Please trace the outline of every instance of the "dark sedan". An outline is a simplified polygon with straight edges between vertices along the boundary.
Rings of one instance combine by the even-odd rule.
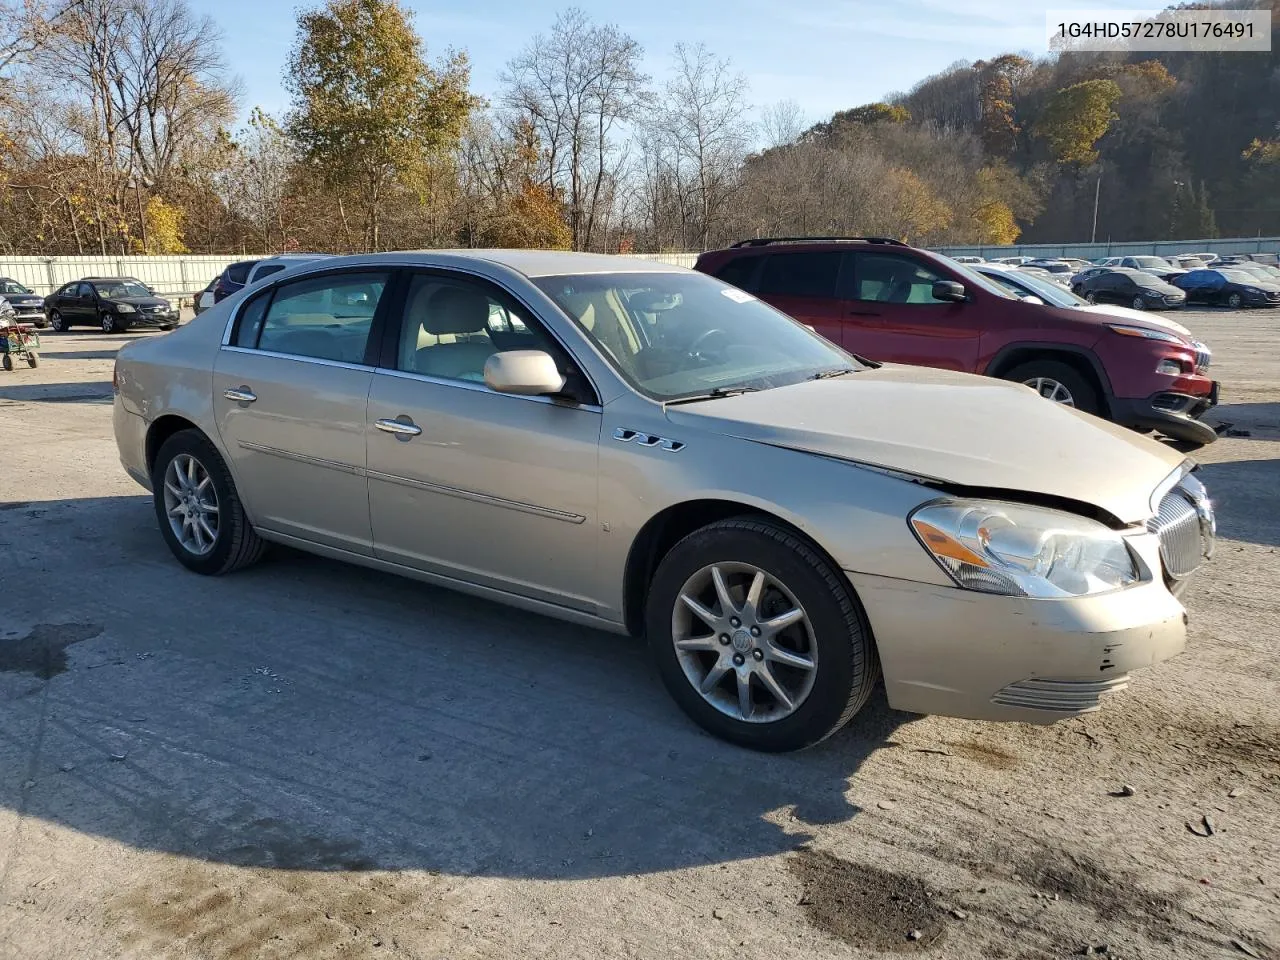
[[[1222,305],[1237,308],[1248,306],[1280,306],[1280,283],[1265,279],[1251,272],[1231,268],[1194,270],[1172,282],[1185,292],[1188,302],[1195,302]]]
[[[44,327],[47,323],[44,308],[44,299],[26,286],[6,277],[0,277],[0,297],[13,307],[16,321],[38,327]]]
[[[106,333],[118,333],[136,327],[157,327],[162,330],[171,330],[179,323],[179,310],[168,301],[158,297],[145,285],[133,278],[90,278],[66,284],[45,300],[46,313],[54,331],[65,331],[74,326],[96,326]]]
[[[1092,303],[1117,303],[1137,310],[1178,308],[1185,305],[1187,297],[1183,291],[1151,274],[1143,271],[1120,268],[1110,268],[1082,279],[1078,274],[1072,285],[1072,291]]]

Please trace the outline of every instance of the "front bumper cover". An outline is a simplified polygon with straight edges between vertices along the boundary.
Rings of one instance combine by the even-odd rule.
[[[1218,403],[1220,388],[1219,381],[1213,381],[1209,394],[1193,394],[1172,390],[1159,392],[1141,399],[1115,398],[1110,399],[1112,420],[1126,426],[1155,430],[1173,439],[1208,445],[1218,438],[1212,426],[1202,422],[1200,418]]]
[[[1087,598],[1048,600],[1006,597],[858,573],[847,573],[865,608],[876,641],[890,706],[903,711],[985,720],[1049,723],[1099,709],[1104,695],[1127,687],[1131,672],[1176,656],[1185,647],[1186,613],[1162,580],[1157,538],[1141,534],[1128,539],[1154,579],[1130,588]]]

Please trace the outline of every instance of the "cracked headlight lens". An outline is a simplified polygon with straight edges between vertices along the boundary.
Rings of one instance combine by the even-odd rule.
[[[1097,522],[1065,512],[1026,505],[994,501],[952,500],[929,503],[913,512],[908,522],[921,542],[948,575],[962,588],[1000,595],[1037,598],[1060,598],[1088,596],[1123,588],[1140,580],[1140,571],[1121,534]]]

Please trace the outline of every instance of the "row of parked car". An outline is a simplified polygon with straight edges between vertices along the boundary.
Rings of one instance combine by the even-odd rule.
[[[180,308],[168,299],[158,296],[152,288],[134,277],[86,277],[63,285],[48,296],[42,297],[26,286],[10,278],[0,277],[0,296],[12,307],[15,319],[19,324],[52,329],[61,333],[75,326],[96,327],[107,333],[117,333],[136,328],[173,329],[180,321]]]
[[[1053,260],[1015,257],[986,261],[976,257],[957,257],[957,261],[986,270],[1012,270],[1036,276],[1062,286],[1092,303],[1118,303],[1137,309],[1174,309],[1193,303],[1235,308],[1280,306],[1280,265],[1242,256],[1205,258],[1213,255],[1186,255],[1168,258],[1153,256],[1107,257],[1096,263],[1070,258]]]

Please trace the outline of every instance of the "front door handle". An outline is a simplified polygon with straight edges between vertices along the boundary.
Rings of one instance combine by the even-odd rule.
[[[382,431],[396,435],[398,439],[406,439],[420,435],[422,431],[420,427],[413,423],[411,419],[403,415],[404,419],[379,419],[375,421],[375,427]]]
[[[238,388],[229,388],[224,391],[224,397],[229,400],[242,403],[251,403],[256,401],[257,397],[248,386],[243,385]]]
[[[878,317],[882,315],[878,312],[852,309],[848,311],[849,315]]]

